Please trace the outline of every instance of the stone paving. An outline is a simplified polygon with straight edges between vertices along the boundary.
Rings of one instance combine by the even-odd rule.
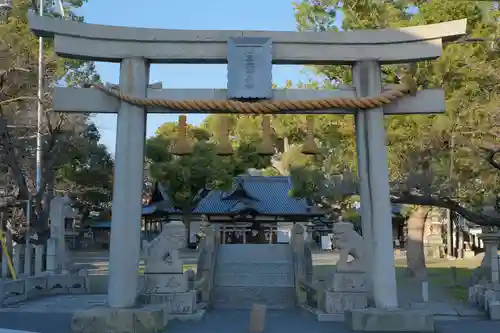
[[[97,306],[101,306],[106,303],[106,295],[59,295],[14,305],[0,309],[0,327],[44,333],[69,333],[71,313],[76,310],[86,309]],[[418,286],[412,284],[410,280],[399,285],[400,304],[409,307],[424,309],[436,315],[438,332],[448,333],[465,333],[476,331],[483,333],[498,332],[500,323],[485,320],[483,312],[467,304],[443,298],[441,291],[429,286],[430,303],[423,303],[411,301],[415,292],[419,290]],[[249,311],[218,310],[208,313],[201,322],[187,322],[173,321],[168,324],[168,333],[226,333],[248,332],[249,316]],[[265,333],[275,333],[287,331],[291,333],[308,331],[317,333],[334,331],[338,333],[350,332],[343,323],[325,323],[317,322],[315,317],[302,310],[290,310],[286,311],[269,311]],[[335,252],[314,254],[314,265],[330,265],[336,262],[337,256]],[[99,256],[95,256],[96,261],[107,260]]]
[[[263,333],[302,333],[306,332],[321,333],[346,333],[351,332],[343,322],[318,322],[314,316],[304,311],[298,310],[292,311],[272,311],[268,312],[266,320],[266,327]],[[248,311],[219,311],[208,313],[202,321],[196,323],[175,321],[170,322],[167,328],[169,333],[239,333],[248,332],[250,315]],[[438,321],[436,324],[436,331],[443,333],[471,333],[475,331],[483,333],[497,333],[500,325],[499,322],[488,321],[475,319],[468,320],[460,320]]]
[[[100,295],[61,295],[46,297],[35,300],[13,304],[8,307],[0,309],[0,313],[18,312],[20,311],[30,313],[49,313],[53,312],[62,313],[72,313],[72,311],[89,309],[93,307],[106,305],[107,301],[107,295],[98,294]]]
[[[314,316],[302,310],[289,310],[287,311],[269,311],[267,316],[265,333],[302,333],[306,332],[323,333],[331,332],[342,333],[352,332],[342,323],[336,322],[332,323],[324,322],[317,322]],[[170,322],[167,327],[167,333],[238,333],[248,332],[249,322],[249,311],[224,311],[220,310],[207,314],[201,322],[181,322],[177,320]],[[67,311],[63,312],[29,312],[17,310],[18,311],[0,312],[0,327],[11,329],[23,330],[41,333],[69,333],[71,313]],[[475,319],[459,320],[440,321],[436,323],[437,332],[446,333],[470,333],[474,332],[489,333],[498,333],[499,322],[488,321]]]

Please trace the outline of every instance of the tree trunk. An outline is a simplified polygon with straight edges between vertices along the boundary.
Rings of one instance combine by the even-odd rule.
[[[15,183],[19,190],[17,200],[26,201],[31,198],[35,201],[35,205],[32,205],[31,211],[32,227],[35,232],[40,233],[46,230],[46,226],[44,223],[40,223],[40,219],[39,210],[35,208],[39,203],[41,199],[40,194],[44,192],[44,187],[35,197],[31,197],[30,192],[23,169],[19,161],[18,155],[7,126],[7,122],[5,118],[1,113],[1,107],[0,110],[0,137],[1,143],[0,147],[3,154],[3,158],[14,176]]]
[[[408,234],[407,245],[407,263],[408,267],[407,271],[410,277],[415,277],[420,279],[424,279],[427,273],[426,268],[424,249],[424,236],[426,217],[431,208],[423,206],[417,206],[411,213],[407,221]]]

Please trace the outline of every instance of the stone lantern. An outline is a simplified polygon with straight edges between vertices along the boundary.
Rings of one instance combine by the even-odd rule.
[[[5,23],[6,23],[8,16],[12,9],[12,0],[0,0],[0,24]]]

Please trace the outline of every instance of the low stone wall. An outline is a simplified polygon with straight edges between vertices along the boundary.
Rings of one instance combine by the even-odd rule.
[[[61,294],[80,294],[89,292],[89,286],[88,275],[84,270],[79,273],[69,274],[47,274],[38,276],[24,277],[15,280],[5,279],[0,281],[0,307],[8,306],[13,304],[46,296]]]
[[[483,309],[488,315],[491,320],[500,320],[500,284],[489,284],[484,284],[486,285],[479,284],[469,287],[469,302],[474,304]]]

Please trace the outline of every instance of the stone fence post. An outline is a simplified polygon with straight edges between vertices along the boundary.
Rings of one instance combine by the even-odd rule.
[[[484,243],[485,251],[484,257],[481,263],[481,268],[486,271],[486,278],[494,283],[498,283],[499,279],[499,273],[498,250],[498,246],[500,239],[500,233],[499,232],[495,233],[485,233],[479,236]]]

